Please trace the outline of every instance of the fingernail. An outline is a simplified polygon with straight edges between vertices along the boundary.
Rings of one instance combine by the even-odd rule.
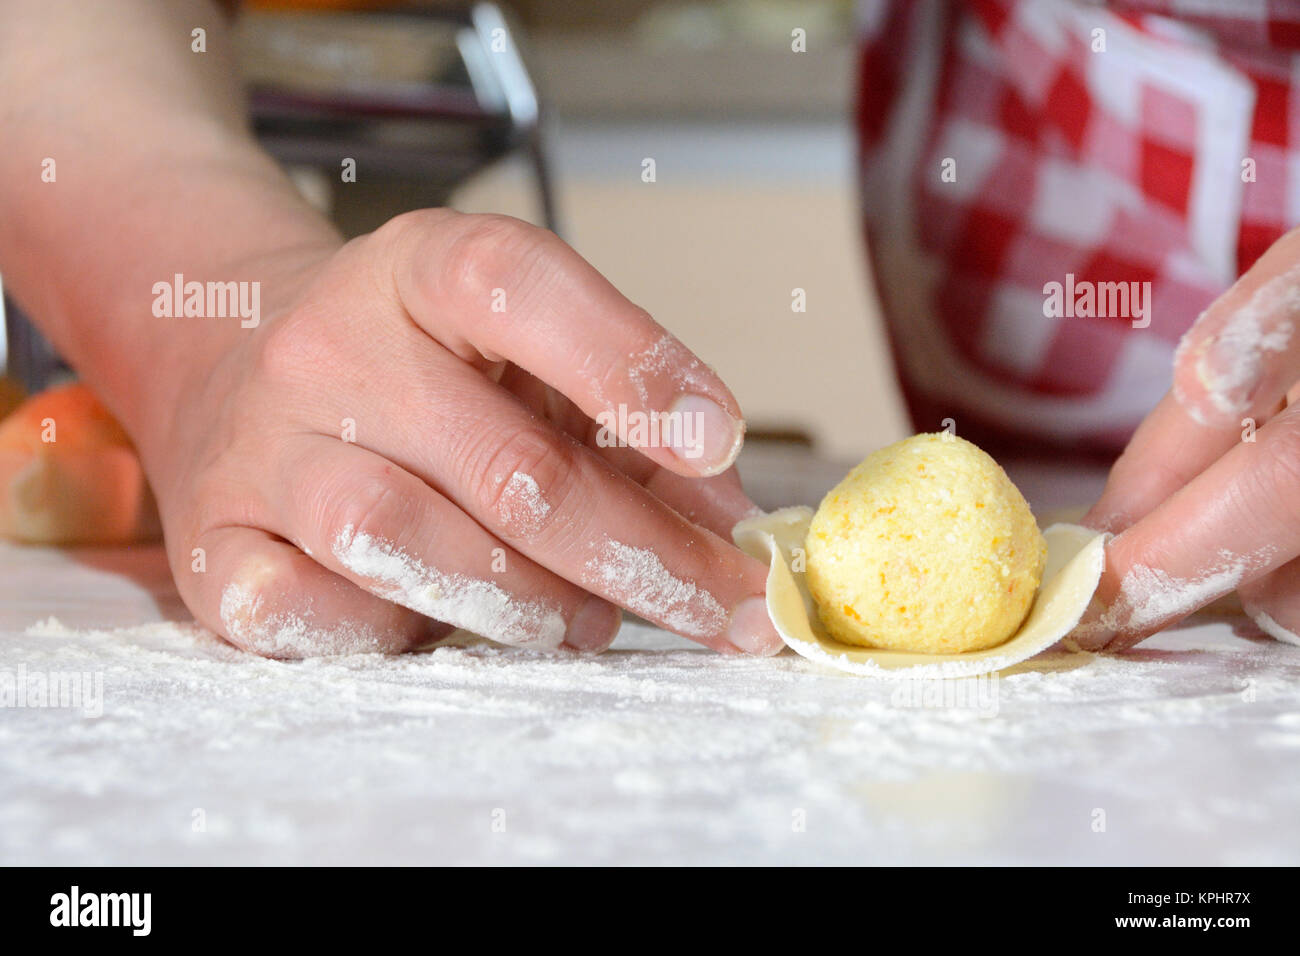
[[[699,395],[688,394],[679,397],[670,408],[672,427],[669,446],[675,455],[704,476],[716,475],[729,468],[738,454],[743,441],[744,423],[736,419],[712,400]]]
[[[1278,641],[1294,645],[1300,646],[1300,636],[1283,626],[1270,614],[1257,608],[1248,602],[1242,601],[1243,610],[1252,621],[1266,634]]]
[[[1263,379],[1264,365],[1260,349],[1248,347],[1236,335],[1226,334],[1227,330],[1210,340],[1196,362],[1196,374],[1210,403],[1218,412],[1235,415],[1245,411]]]
[[[621,610],[616,606],[600,598],[593,596],[586,599],[570,621],[566,632],[565,643],[580,651],[595,653],[605,650],[611,645],[621,626]]]
[[[728,635],[730,643],[746,653],[763,656],[771,656],[779,653],[785,644],[773,626],[768,614],[765,597],[755,596],[743,600],[734,609]]]

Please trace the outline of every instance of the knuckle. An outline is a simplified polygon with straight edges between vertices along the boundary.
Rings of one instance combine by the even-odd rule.
[[[582,480],[575,450],[537,426],[530,424],[505,433],[497,433],[485,441],[482,451],[471,458],[470,473],[466,476],[467,486],[473,489],[476,506],[507,535],[539,536],[551,533]]]
[[[410,527],[414,516],[408,513],[414,496],[402,494],[391,465],[341,475],[337,480],[323,482],[317,489],[309,520],[315,522],[337,557],[338,552],[358,540],[374,539],[396,545],[401,534]]]
[[[1238,446],[1246,456],[1239,464],[1235,477],[1230,480],[1223,498],[1238,522],[1262,542],[1279,539],[1279,528],[1300,528],[1300,450],[1300,419],[1289,413],[1283,413],[1270,421],[1260,433],[1261,439],[1258,443]]]
[[[313,323],[303,314],[294,312],[286,314],[265,327],[255,354],[256,371],[262,380],[274,382],[292,382],[317,379],[320,368],[332,365],[333,359],[328,353],[328,342],[318,331],[318,323]]]
[[[450,236],[441,248],[436,281],[439,291],[471,303],[489,303],[498,288],[517,288],[522,277],[531,274],[535,265],[544,258],[549,247],[548,233],[512,217],[497,215],[467,215],[456,219]]]
[[[567,366],[579,371],[591,392],[598,396],[617,396],[627,394],[632,387],[630,380],[628,355],[612,349],[602,349],[593,341],[574,345],[574,351],[565,357]],[[612,408],[608,400],[603,403]]]

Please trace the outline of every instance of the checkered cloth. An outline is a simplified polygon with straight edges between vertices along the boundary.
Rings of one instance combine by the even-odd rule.
[[[1300,0],[1154,0],[1100,5],[1064,0],[871,0],[860,6],[861,62],[858,124],[868,243],[899,373],[917,428],[936,430],[952,417],[958,433],[1001,449],[1048,445],[1114,452],[1168,388],[1174,345],[1196,316],[1289,227],[1300,222],[1300,95],[1291,95],[1300,67]],[[1132,316],[1048,316],[1044,286],[1070,277],[1077,283],[1150,282],[1150,326],[1134,329]]]

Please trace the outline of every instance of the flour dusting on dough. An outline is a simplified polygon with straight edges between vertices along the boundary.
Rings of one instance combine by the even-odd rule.
[[[363,533],[358,533],[349,525],[340,532],[332,546],[336,558],[352,573],[382,584],[382,596],[434,619],[510,645],[547,649],[560,647],[566,632],[566,624],[558,609],[547,603],[513,598],[497,584],[461,574],[448,574],[430,567],[392,544]]]
[[[713,636],[724,630],[728,621],[728,612],[711,594],[693,583],[674,576],[652,550],[634,547],[607,537],[599,555],[587,562],[586,570],[598,580],[607,593],[641,616],[660,621],[678,633],[695,637]]]

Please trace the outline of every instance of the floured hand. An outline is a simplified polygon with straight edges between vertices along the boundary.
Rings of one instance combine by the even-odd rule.
[[[161,430],[137,439],[159,502],[172,567],[182,595],[198,618],[244,648],[274,656],[403,649],[431,637],[430,619],[513,645],[590,650],[607,648],[619,627],[619,605],[718,651],[771,653],[782,646],[763,609],[766,568],[719,536],[752,510],[732,467],[743,433],[739,407],[718,377],[554,235],[513,219],[436,210],[407,214],[298,272],[293,293],[253,330],[231,327],[210,371],[192,370]]]
[[[1176,356],[1174,388],[1143,423],[1114,468],[1103,496],[1083,522],[1118,533],[1108,548],[1107,568],[1098,592],[1105,605],[1076,636],[1086,646],[1123,649],[1225,594],[1238,590],[1244,607],[1262,629],[1281,640],[1300,644],[1300,411],[1300,337],[1295,326],[1300,317],[1300,231],[1293,231],[1275,243],[1241,279],[1206,311],[1184,337]]]

